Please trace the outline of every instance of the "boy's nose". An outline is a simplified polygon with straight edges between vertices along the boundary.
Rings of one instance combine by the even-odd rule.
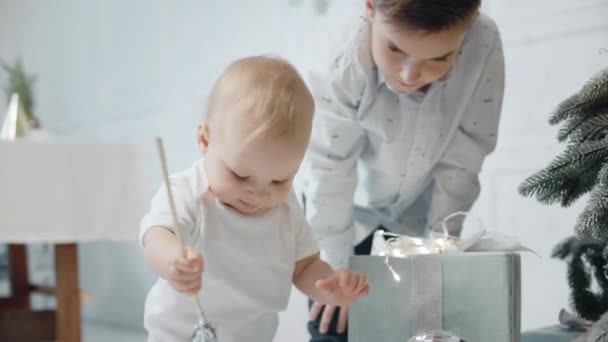
[[[421,72],[420,71],[420,66],[416,63],[409,59],[405,59],[403,63],[400,73],[401,80],[405,83],[415,83],[420,77]]]

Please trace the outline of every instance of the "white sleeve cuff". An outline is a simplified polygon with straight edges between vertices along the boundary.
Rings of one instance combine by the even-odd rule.
[[[354,238],[353,229],[351,228],[339,235],[327,236],[323,236],[319,237],[319,243],[321,259],[327,262],[334,270],[347,269],[349,266],[349,259],[354,253],[354,246],[353,248]]]

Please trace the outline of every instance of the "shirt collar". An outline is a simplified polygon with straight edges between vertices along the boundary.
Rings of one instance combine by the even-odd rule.
[[[205,161],[204,157],[202,157],[197,161],[195,162],[192,168],[193,176],[194,181],[191,183],[191,187],[192,193],[194,198],[198,198],[202,195],[209,190],[209,188],[206,170]]]

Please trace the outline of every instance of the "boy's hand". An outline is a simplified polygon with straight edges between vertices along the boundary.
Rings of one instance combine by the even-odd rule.
[[[330,305],[325,305],[318,302],[314,302],[310,310],[309,315],[311,321],[315,321],[322,311],[322,316],[319,323],[319,332],[323,334],[327,334],[333,318],[335,310],[338,309],[338,319],[336,329],[337,334],[342,334],[346,332],[348,317],[348,306],[337,307]]]
[[[195,294],[200,290],[202,281],[202,273],[204,269],[204,264],[202,255],[198,252],[190,248],[187,248],[186,257],[181,256],[173,260],[169,266],[169,275],[168,280],[170,283],[177,291],[188,294]]]
[[[315,284],[316,287],[323,292],[325,296],[331,304],[339,306],[347,306],[369,293],[369,287],[367,278],[364,274],[353,272],[346,270],[341,270],[334,273],[327,278],[318,280]]]

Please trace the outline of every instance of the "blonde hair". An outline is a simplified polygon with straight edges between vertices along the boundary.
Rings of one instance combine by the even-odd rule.
[[[210,94],[207,111],[207,120],[210,121],[217,111],[235,108],[250,115],[253,123],[245,144],[260,136],[271,137],[292,137],[302,125],[304,119],[311,122],[314,109],[314,100],[307,86],[295,68],[288,62],[281,58],[266,56],[254,56],[237,60],[228,66],[216,81]],[[305,126],[310,128],[310,123]]]

